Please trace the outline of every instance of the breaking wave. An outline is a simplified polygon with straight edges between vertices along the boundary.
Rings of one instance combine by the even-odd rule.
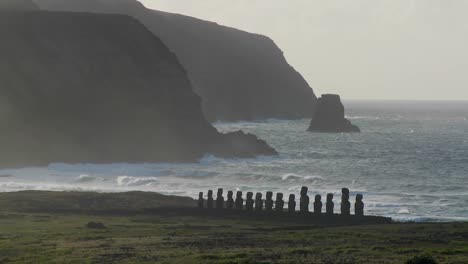
[[[121,176],[117,177],[117,182],[118,186],[123,186],[127,187],[136,186],[150,186],[159,184],[160,181],[157,178],[153,177],[140,177],[124,176]]]

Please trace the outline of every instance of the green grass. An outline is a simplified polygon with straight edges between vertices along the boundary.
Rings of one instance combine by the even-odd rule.
[[[148,213],[104,214],[71,212],[63,213],[52,212],[28,213],[20,206],[18,210],[0,211],[0,263],[404,263],[409,259],[417,255],[430,255],[440,263],[468,263],[468,223],[424,224],[396,224],[343,227],[321,227],[248,220]],[[94,229],[86,227],[89,222],[104,223],[105,229]],[[0,205],[8,200],[5,196],[0,195]],[[46,194],[40,193],[45,200]],[[35,195],[29,193],[31,199]]]

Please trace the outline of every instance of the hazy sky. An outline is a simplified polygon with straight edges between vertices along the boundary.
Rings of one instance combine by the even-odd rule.
[[[468,100],[468,0],[141,0],[149,8],[193,16],[251,32],[267,35],[273,39],[285,53],[287,59],[307,80],[317,93],[338,93],[347,99]]]

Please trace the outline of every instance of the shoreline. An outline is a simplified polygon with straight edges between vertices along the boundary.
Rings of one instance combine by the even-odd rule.
[[[79,191],[73,190],[65,191],[21,190],[23,191],[0,192],[0,212],[39,213],[97,214],[124,215],[132,213],[147,214],[169,213],[173,215],[179,213],[185,216],[206,216],[219,217],[223,215],[234,217],[248,217],[253,218],[257,217],[264,220],[273,217],[279,218],[290,223],[292,217],[285,211],[283,215],[278,215],[273,212],[269,214],[264,211],[257,213],[249,213],[246,211],[230,210],[224,209],[221,212],[216,209],[210,210],[197,208],[197,200],[192,197],[184,196],[162,194],[157,192],[145,191],[97,191],[93,190]],[[397,217],[393,217],[382,215],[366,215],[364,217],[378,219],[377,222],[384,224],[389,222],[397,224],[435,224],[468,223],[468,219],[451,217],[442,219],[428,216],[419,216],[414,220],[403,220]],[[334,222],[334,218],[329,218],[323,212],[318,221],[313,213],[309,211],[308,216],[301,215],[297,209],[294,217],[304,220],[308,219],[313,223],[328,221]],[[340,219],[340,215],[335,212],[335,219]],[[17,205],[18,201],[21,201],[19,206]],[[354,219],[354,214],[350,218]],[[417,219],[425,219],[419,221]]]

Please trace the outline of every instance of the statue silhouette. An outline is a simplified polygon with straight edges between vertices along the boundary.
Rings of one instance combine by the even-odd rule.
[[[273,209],[273,203],[274,203],[272,199],[273,195],[273,193],[269,191],[269,192],[266,193],[265,208],[266,211],[271,212]]]
[[[351,205],[349,201],[349,189],[345,188],[342,188],[342,192],[341,209],[341,215],[345,216],[349,216],[350,214],[350,209]]]
[[[262,193],[258,192],[256,195],[255,202],[255,211],[261,211],[263,210],[263,206]]]
[[[296,205],[295,196],[294,194],[290,194],[288,204],[288,212],[290,213],[294,213],[296,209]]]
[[[281,193],[277,193],[276,197],[275,206],[275,210],[278,212],[283,212],[284,208],[283,194]]]
[[[198,207],[199,208],[201,209],[204,208],[204,203],[203,192],[199,192]]]
[[[222,196],[223,194],[223,189],[221,188],[219,188],[217,193],[216,206],[217,209],[222,209],[224,206],[224,197]]]
[[[253,211],[254,203],[253,196],[253,192],[249,192],[247,193],[246,202],[246,208],[248,212],[252,212]]]
[[[242,193],[241,191],[237,191],[235,203],[235,208],[239,210],[242,210],[243,208],[243,203],[244,201],[242,197]]]
[[[307,195],[308,189],[307,187],[303,186],[301,190],[300,205],[300,210],[302,213],[306,213],[309,212],[309,205],[310,199],[309,201],[309,196]]]
[[[314,214],[319,215],[321,215],[322,211],[322,207],[323,205],[321,199],[321,195],[317,195],[315,196],[314,207]]]
[[[207,208],[209,209],[213,209],[213,202],[214,204],[213,196],[213,192],[214,191],[210,190],[208,192],[207,204]]]
[[[362,194],[358,194],[356,195],[355,210],[355,215],[358,216],[364,216],[364,204],[362,200],[363,200],[363,196]]]
[[[233,193],[232,191],[228,191],[226,204],[226,208],[229,209],[233,209],[234,206]]]
[[[332,193],[328,193],[327,195],[326,210],[326,214],[328,215],[332,215],[330,216],[334,215],[334,204],[333,200],[334,196]]]

